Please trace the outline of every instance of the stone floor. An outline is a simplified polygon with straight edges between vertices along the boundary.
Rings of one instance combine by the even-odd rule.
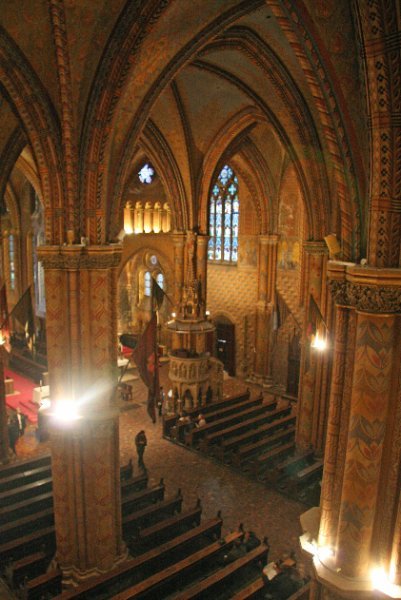
[[[259,537],[267,536],[270,544],[270,559],[274,560],[292,551],[296,553],[300,570],[308,572],[308,561],[300,552],[298,539],[301,532],[298,516],[307,509],[304,505],[260,484],[209,458],[163,439],[161,418],[154,425],[146,412],[146,388],[140,380],[132,381],[133,389],[133,400],[121,403],[120,432],[120,445],[121,463],[125,464],[132,457],[136,468],[134,437],[141,428],[146,431],[148,442],[144,457],[151,484],[156,484],[163,476],[166,486],[166,497],[173,495],[181,488],[184,500],[183,508],[189,508],[194,506],[198,497],[202,500],[204,518],[214,517],[220,509],[223,520],[223,534],[243,523],[245,528],[254,530]],[[17,451],[20,458],[48,451],[48,444],[37,441],[32,425],[18,442]],[[225,380],[224,392],[229,394],[246,388],[248,384],[236,379]],[[167,375],[168,365],[163,365],[161,372],[161,380],[167,390],[169,386]],[[259,394],[260,388],[250,386],[252,392]],[[126,373],[124,380],[130,380],[130,374]]]

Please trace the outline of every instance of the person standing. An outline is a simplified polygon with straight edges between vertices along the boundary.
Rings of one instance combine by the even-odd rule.
[[[18,425],[19,437],[23,436],[24,434],[25,429],[26,425],[26,417],[21,411],[19,407],[17,407],[16,417],[18,422]]]
[[[17,456],[16,448],[16,444],[19,437],[19,432],[18,421],[16,415],[14,415],[8,422],[9,445],[15,456],[16,455]]]
[[[136,449],[138,457],[138,468],[143,469],[141,470],[146,471],[146,469],[143,458],[145,449],[147,444],[147,440],[146,435],[144,430],[142,430],[136,435],[135,440]]]

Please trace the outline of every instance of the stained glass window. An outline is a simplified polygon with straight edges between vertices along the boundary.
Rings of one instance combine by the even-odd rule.
[[[212,261],[229,262],[237,262],[238,258],[239,205],[238,190],[238,180],[234,172],[229,165],[225,165],[221,171],[212,189],[209,204],[209,230],[208,259]]]

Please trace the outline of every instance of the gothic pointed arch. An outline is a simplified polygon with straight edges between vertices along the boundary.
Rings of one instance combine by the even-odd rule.
[[[61,243],[64,239],[64,215],[63,202],[65,194],[61,163],[61,137],[59,123],[56,118],[54,108],[48,95],[24,55],[5,30],[0,28],[0,83],[8,100],[24,130],[25,134],[29,141],[40,174],[41,184],[46,213],[45,220],[46,239],[53,243]],[[59,216],[55,218],[55,211]]]

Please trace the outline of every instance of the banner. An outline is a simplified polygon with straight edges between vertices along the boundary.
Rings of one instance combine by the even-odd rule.
[[[147,407],[148,413],[154,423],[156,420],[156,403],[159,396],[159,373],[158,364],[157,341],[157,317],[155,312],[145,329],[133,353],[133,357],[137,366],[139,374],[142,380],[148,388],[148,402]]]
[[[9,352],[11,351],[10,340],[10,321],[9,317],[7,299],[6,286],[4,283],[0,291],[0,331],[5,349]]]

